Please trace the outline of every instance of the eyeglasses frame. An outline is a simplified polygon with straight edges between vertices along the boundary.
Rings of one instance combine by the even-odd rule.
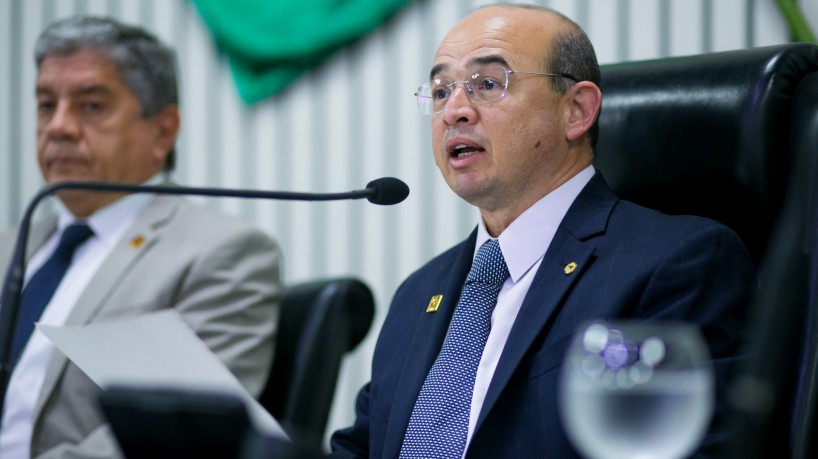
[[[567,73],[540,72],[520,71],[509,69],[501,65],[498,65],[504,72],[506,79],[502,93],[495,99],[486,100],[482,101],[474,100],[471,95],[473,91],[470,84],[470,79],[459,81],[453,81],[449,80],[448,86],[453,94],[458,84],[462,84],[468,98],[472,103],[479,104],[496,101],[505,98],[509,85],[509,76],[512,74],[521,74],[532,75],[567,78],[578,84],[581,80]],[[421,97],[426,97],[431,98],[431,94],[421,94],[421,90],[425,85],[429,85],[429,91],[431,91],[431,86],[430,81],[422,84],[414,94],[417,99],[419,109],[423,115],[433,115],[438,114],[445,110],[445,106],[439,110],[428,113],[424,112],[422,106]],[[431,107],[435,106],[432,102]]]

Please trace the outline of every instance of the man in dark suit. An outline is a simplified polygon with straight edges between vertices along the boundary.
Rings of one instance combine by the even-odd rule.
[[[253,396],[261,393],[271,366],[280,292],[279,249],[269,236],[244,222],[216,214],[179,197],[141,194],[131,195],[59,191],[57,212],[31,225],[26,281],[21,310],[30,310],[27,295],[44,290],[34,281],[59,251],[68,228],[87,225],[92,234],[73,251],[67,271],[35,320],[52,325],[81,325],[131,317],[164,309],[174,309]],[[39,36],[35,51],[38,74],[36,84],[38,159],[42,175],[48,184],[68,180],[158,184],[166,181],[173,165],[173,150],[180,123],[174,53],[146,31],[105,18],[75,17],[52,24]],[[122,456],[97,402],[100,389],[28,322],[14,337],[25,336],[21,330],[33,333],[17,347],[11,380],[6,394],[0,438],[0,456],[4,458],[109,458]],[[15,238],[0,238],[0,260],[6,267]]]
[[[429,81],[417,91],[421,112],[431,115],[433,147],[436,163],[447,183],[460,197],[479,208],[481,218],[473,234],[414,273],[397,290],[374,352],[371,381],[358,394],[355,425],[335,433],[331,444],[336,457],[403,458],[578,458],[558,415],[559,371],[569,342],[580,326],[591,319],[631,318],[686,321],[697,324],[707,339],[720,383],[735,358],[746,300],[753,281],[752,263],[737,235],[718,223],[698,217],[665,215],[618,199],[592,165],[597,118],[601,104],[600,73],[592,45],[582,30],[566,17],[546,8],[517,5],[493,5],[475,10],[452,29],[438,47]],[[477,315],[471,284],[482,282],[474,271],[501,270],[499,292],[492,294],[489,325],[473,326],[461,316]],[[487,327],[487,335],[476,345],[471,338]],[[486,265],[485,259],[503,261]],[[705,443],[717,442],[714,434]]]

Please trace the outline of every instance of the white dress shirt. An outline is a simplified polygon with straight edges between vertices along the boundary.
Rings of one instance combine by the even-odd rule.
[[[593,166],[589,166],[568,181],[535,203],[508,226],[498,237],[499,243],[510,274],[499,292],[497,303],[491,318],[491,330],[478,367],[472,398],[467,443],[468,447],[490,383],[514,322],[534,277],[547,250],[564,216],[580,192],[591,179],[594,174]],[[478,226],[475,253],[491,237],[481,219]]]
[[[38,323],[53,325],[63,325],[93,276],[137,217],[139,213],[153,197],[147,194],[128,195],[97,211],[85,221],[95,234],[76,249],[70,266],[42,315]],[[34,412],[50,358],[55,346],[35,328],[12,373],[4,401],[4,408],[0,433],[0,458],[26,458],[30,456],[30,446],[33,430]],[[26,266],[25,283],[44,264],[56,249],[63,231],[68,225],[79,221],[57,199],[58,229],[35,253]],[[158,174],[144,184],[157,184],[162,182],[162,174]]]

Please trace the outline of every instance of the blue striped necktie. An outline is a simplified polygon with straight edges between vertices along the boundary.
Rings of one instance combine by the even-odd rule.
[[[83,223],[69,225],[64,230],[57,248],[51,256],[30,279],[22,293],[12,349],[11,362],[15,363],[25,346],[34,329],[34,323],[39,320],[40,316],[52,297],[69,267],[76,248],[94,234],[87,224]]]
[[[491,328],[490,320],[499,292],[509,273],[497,240],[489,240],[478,250],[452,318],[447,335],[440,352],[424,382],[411,416],[400,454],[400,459],[423,459],[444,458],[459,459],[463,454],[466,442],[473,389],[478,366]]]

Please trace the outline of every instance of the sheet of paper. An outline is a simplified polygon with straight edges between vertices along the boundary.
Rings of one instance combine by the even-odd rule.
[[[57,327],[37,323],[37,328],[64,354],[102,388],[113,386],[174,388],[196,390],[217,390],[238,395],[245,401],[253,421],[260,432],[287,437],[279,424],[243,387],[235,377],[174,310],[165,310],[116,321],[86,325]]]

